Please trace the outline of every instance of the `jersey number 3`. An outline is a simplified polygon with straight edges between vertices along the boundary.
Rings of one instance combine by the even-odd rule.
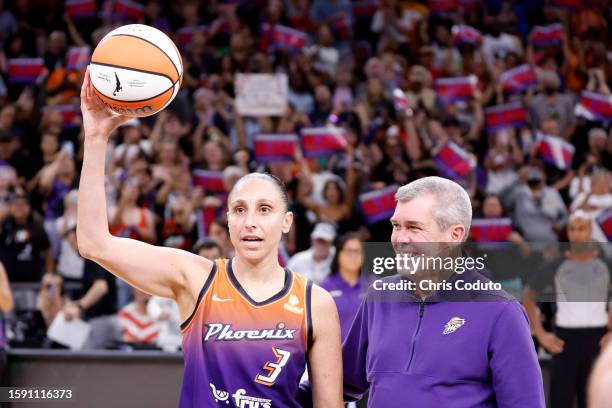
[[[292,354],[288,351],[273,347],[272,350],[276,358],[276,362],[266,362],[262,368],[268,373],[266,375],[258,374],[255,378],[255,382],[264,385],[268,386],[272,386],[276,380],[283,368],[287,363],[291,355]]]

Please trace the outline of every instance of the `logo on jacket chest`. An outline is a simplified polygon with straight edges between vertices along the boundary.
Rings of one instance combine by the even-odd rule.
[[[444,329],[442,333],[444,335],[452,334],[464,325],[466,321],[464,318],[457,317],[453,317],[445,324]]]

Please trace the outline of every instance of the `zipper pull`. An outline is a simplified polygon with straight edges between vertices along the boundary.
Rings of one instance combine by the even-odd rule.
[[[422,318],[424,313],[424,301],[421,301],[420,304],[419,314],[419,318]]]

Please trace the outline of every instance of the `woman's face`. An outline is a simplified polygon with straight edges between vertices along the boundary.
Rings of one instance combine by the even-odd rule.
[[[123,186],[121,194],[121,197],[127,201],[135,203],[138,197],[139,191],[138,180],[134,178],[126,180]]]
[[[62,126],[63,124],[63,117],[60,111],[56,110],[53,110],[49,115],[48,120],[48,124],[51,126]]]
[[[227,233],[225,229],[219,225],[215,223],[214,223],[212,224],[211,224],[209,233],[211,238],[212,239],[221,245],[223,245],[226,241],[228,237]]]
[[[129,144],[137,144],[140,138],[140,130],[138,127],[130,126],[125,129],[124,134],[124,143]]]
[[[338,262],[340,269],[346,270],[352,272],[357,272],[361,270],[363,263],[364,258],[363,251],[363,246],[360,240],[356,238],[348,239],[340,251],[339,255]]]
[[[204,145],[203,150],[204,148],[204,157],[208,165],[218,165],[222,162],[223,158],[223,151],[219,145],[219,144],[213,141],[207,141]]]
[[[59,144],[58,141],[57,136],[56,136],[52,134],[45,134],[42,136],[40,148],[44,155],[45,154],[51,154],[57,152],[59,148]]]
[[[326,201],[331,205],[335,205],[340,203],[341,196],[341,192],[337,183],[333,181],[329,181],[325,186],[323,194]]]
[[[177,156],[177,148],[175,144],[167,142],[162,144],[160,151],[160,160],[162,164],[174,164],[176,160]]]
[[[488,196],[485,200],[483,204],[483,214],[485,218],[498,218],[503,215],[503,211],[499,198],[492,196]]]
[[[286,205],[283,201],[278,187],[266,179],[250,178],[239,182],[231,193],[228,200],[228,210],[227,214],[230,238],[237,256],[250,263],[258,263],[270,256],[277,256],[279,242],[283,233],[288,233],[293,219],[292,213],[286,211]]]

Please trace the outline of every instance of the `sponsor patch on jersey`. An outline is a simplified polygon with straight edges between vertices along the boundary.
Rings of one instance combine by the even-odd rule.
[[[299,315],[303,314],[304,310],[303,308],[299,306],[299,299],[296,295],[292,294],[289,298],[288,301],[283,304],[284,309],[285,309],[291,312]]]
[[[272,408],[272,400],[263,398],[248,396],[245,389],[241,388],[231,395],[231,399],[237,408]],[[218,389],[214,384],[210,383],[211,390],[216,403],[223,402],[229,405],[230,400],[230,393],[226,391]]]
[[[204,341],[214,340],[215,341],[228,341],[251,340],[292,340],[297,329],[293,329],[287,328],[285,324],[281,322],[276,325],[276,328],[264,329],[247,329],[233,330],[231,324],[213,323],[207,323],[206,325],[207,329],[204,335]]]

